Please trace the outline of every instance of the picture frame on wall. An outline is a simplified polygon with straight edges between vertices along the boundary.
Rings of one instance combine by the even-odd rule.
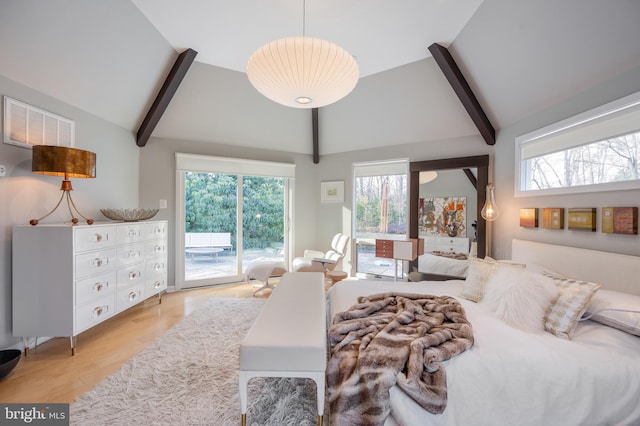
[[[49,145],[69,147],[75,147],[75,122],[69,119],[9,97],[4,95],[3,134],[3,143],[29,149],[36,145]]]
[[[542,223],[541,227],[546,229],[550,229],[559,230],[564,228],[564,208],[542,208]]]
[[[528,228],[534,228],[538,227],[538,208],[520,208],[520,226]]]
[[[568,230],[574,230],[594,232],[596,231],[596,208],[568,208]]]
[[[638,207],[604,207],[602,210],[602,233],[609,233],[618,234],[637,235],[638,233]]]
[[[344,202],[344,181],[329,181],[325,182],[321,182],[321,203],[339,203]]]

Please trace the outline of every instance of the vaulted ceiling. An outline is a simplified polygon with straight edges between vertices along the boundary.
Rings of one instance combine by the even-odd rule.
[[[356,89],[346,98],[320,110],[321,154],[407,143],[436,141],[479,134],[426,48],[435,41],[449,48],[496,130],[502,128],[640,66],[640,1],[624,0],[609,2],[598,0],[535,1],[525,0],[412,0],[400,3],[382,0],[306,0],[306,34],[327,39],[349,50],[357,59],[362,74]],[[303,0],[231,1],[112,0],[104,3],[79,0],[1,0],[0,5],[0,74],[132,131],[136,132],[179,52],[188,47],[200,52],[152,136],[258,147],[304,153],[311,153],[311,119],[309,111],[290,109],[271,102],[254,91],[243,70],[252,51],[272,39],[301,33]]]

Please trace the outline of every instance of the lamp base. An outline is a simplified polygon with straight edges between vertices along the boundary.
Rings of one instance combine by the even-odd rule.
[[[58,208],[66,197],[66,202],[69,212],[71,216],[71,221],[74,225],[78,223],[79,219],[73,214],[74,209],[76,213],[85,220],[88,225],[94,224],[94,220],[86,217],[81,213],[75,205],[72,199],[71,194],[71,188],[70,184],[66,187],[70,189],[65,188],[64,181],[63,183],[62,190],[63,192],[58,202],[53,209],[43,216],[37,219],[33,219],[28,222],[33,226],[38,225],[39,221],[49,216],[58,209]]]

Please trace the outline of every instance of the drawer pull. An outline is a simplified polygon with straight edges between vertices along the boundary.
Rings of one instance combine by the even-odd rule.
[[[107,289],[109,285],[108,282],[103,283],[99,282],[98,282],[93,285],[94,292],[98,293],[102,291]]]
[[[104,314],[106,314],[108,311],[108,305],[104,305],[106,306],[101,306],[94,308],[93,313],[93,318],[98,318]]]
[[[154,282],[154,289],[157,289],[161,287],[162,286],[162,282],[158,281]]]
[[[153,232],[157,235],[160,235],[164,233],[164,229],[159,227],[155,227]]]
[[[97,258],[93,260],[93,265],[97,268],[108,265],[108,258],[105,259]]]
[[[129,237],[133,237],[137,236],[137,232],[135,230],[131,229],[128,233]]]
[[[162,246],[156,245],[154,248],[154,252],[157,253],[165,252],[164,251],[164,246]]]
[[[164,264],[162,263],[156,263],[154,266],[154,271],[160,271],[164,270]]]
[[[135,258],[140,257],[141,253],[142,252],[138,251],[130,250],[128,256],[130,258]]]
[[[140,274],[140,273],[136,271],[133,271],[129,273],[129,279],[131,280],[135,280],[139,278]]]
[[[136,299],[138,295],[137,293],[132,291],[132,292],[129,293],[129,301],[132,301]]]
[[[104,240],[102,239],[108,240],[108,236],[106,239],[102,234],[93,234],[91,238],[90,239],[91,242],[101,242]]]

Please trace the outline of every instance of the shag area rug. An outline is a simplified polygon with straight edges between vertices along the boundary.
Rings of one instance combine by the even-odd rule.
[[[240,425],[240,408],[238,379],[239,359],[239,345],[265,302],[264,299],[243,299],[221,298],[211,300],[203,307],[186,317],[114,373],[96,385],[94,389],[78,398],[70,407],[70,424],[83,426],[104,425],[114,426],[125,425],[147,426],[156,425],[186,426],[205,425]],[[249,382],[247,424],[252,426],[265,425],[317,425],[316,386],[312,380],[289,378],[255,378]],[[328,414],[325,409],[325,424],[328,424]]]

